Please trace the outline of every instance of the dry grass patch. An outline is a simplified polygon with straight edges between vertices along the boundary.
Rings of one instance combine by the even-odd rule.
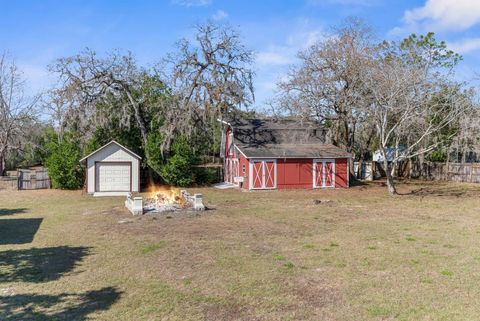
[[[480,312],[480,291],[476,285],[480,280],[480,185],[412,182],[399,185],[402,196],[390,197],[383,186],[374,184],[343,190],[325,190],[261,192],[254,193],[228,190],[201,189],[208,206],[216,209],[197,216],[146,217],[134,218],[122,206],[123,198],[92,198],[77,192],[58,191],[0,192],[0,320],[315,320],[475,320]]]

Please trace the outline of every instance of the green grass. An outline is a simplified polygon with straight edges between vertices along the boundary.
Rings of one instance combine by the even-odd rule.
[[[278,261],[283,261],[287,259],[283,256],[278,254],[275,254],[273,257],[274,259]]]
[[[444,276],[448,276],[449,277],[453,276],[453,272],[448,270],[443,270],[442,272],[441,270],[441,274]]]
[[[143,254],[147,254],[151,252],[155,251],[164,247],[166,243],[167,242],[157,242],[159,243],[152,244],[147,246],[141,249]]]
[[[390,315],[391,314],[391,310],[389,308],[380,306],[373,306],[368,308],[368,311],[372,317],[386,317]]]
[[[480,185],[443,183],[413,182],[399,185],[402,196],[390,197],[384,187],[374,184],[347,190],[322,190],[261,192],[247,193],[234,190],[190,189],[190,193],[201,192],[207,204],[216,210],[203,212],[200,216],[184,215],[132,217],[123,207],[124,198],[93,198],[77,192],[52,190],[12,192],[0,191],[0,321],[29,320],[43,321],[52,320],[162,320],[175,321],[208,320],[340,320],[345,321],[368,320],[476,320],[480,314],[480,262],[480,215]],[[313,199],[332,199],[330,206],[314,206]],[[408,193],[422,188],[422,195]]]

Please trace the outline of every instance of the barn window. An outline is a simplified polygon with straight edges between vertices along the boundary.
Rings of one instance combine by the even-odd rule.
[[[242,166],[242,173],[245,174],[246,172],[246,166],[244,163]]]

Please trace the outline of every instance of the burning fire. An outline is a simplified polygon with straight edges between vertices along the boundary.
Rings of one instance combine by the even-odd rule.
[[[148,195],[141,206],[143,207],[142,213],[156,213],[171,212],[181,210],[193,210],[202,211],[206,209],[202,201],[202,194],[195,194],[192,196],[185,190],[181,190],[177,188],[169,186],[158,186],[152,185],[147,190]]]
[[[174,187],[168,186],[158,186],[152,185],[147,189],[148,193],[147,199],[150,200],[158,205],[169,205],[174,204],[184,206],[186,202],[179,189]]]

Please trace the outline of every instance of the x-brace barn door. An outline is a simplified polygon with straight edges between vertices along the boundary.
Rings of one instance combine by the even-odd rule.
[[[252,175],[251,186],[252,189],[276,189],[276,160],[262,160],[256,161],[256,160],[251,162],[251,171]]]
[[[335,159],[317,159],[313,161],[313,188],[330,188],[335,187]]]

